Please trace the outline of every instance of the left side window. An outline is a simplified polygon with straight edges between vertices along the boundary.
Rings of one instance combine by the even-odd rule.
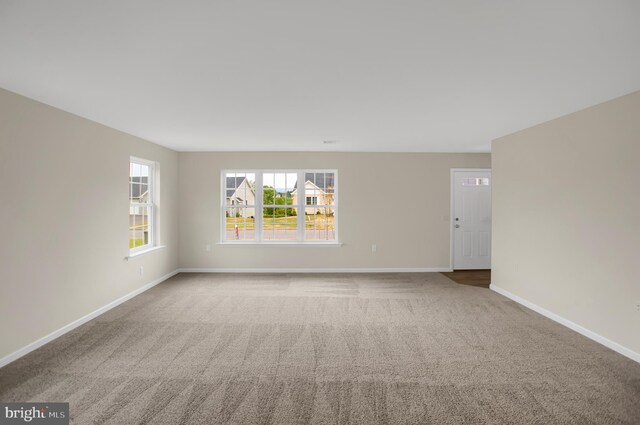
[[[155,162],[131,157],[130,162],[129,187],[129,247],[131,253],[145,250],[154,246],[154,235],[155,231],[154,227],[155,209],[154,199],[155,193]]]

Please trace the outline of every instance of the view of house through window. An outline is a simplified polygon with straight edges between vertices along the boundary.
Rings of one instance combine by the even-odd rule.
[[[335,218],[335,173],[321,173],[305,173],[305,183],[304,187],[307,200],[305,210],[305,240],[334,240]]]
[[[129,246],[132,253],[153,246],[153,221],[154,214],[153,191],[154,166],[153,162],[131,158],[130,163],[129,190]]]
[[[224,186],[222,203],[223,215],[223,242],[241,241],[249,242],[308,241],[337,241],[337,232],[336,171],[284,171],[225,171],[222,176]]]
[[[255,240],[256,208],[256,186],[255,173],[227,173],[224,177],[225,187],[224,217],[226,229],[226,240]]]

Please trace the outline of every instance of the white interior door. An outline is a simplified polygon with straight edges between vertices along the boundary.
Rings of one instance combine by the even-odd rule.
[[[452,216],[453,236],[453,269],[491,269],[491,170],[467,171],[457,171],[452,172],[453,194],[453,212]]]

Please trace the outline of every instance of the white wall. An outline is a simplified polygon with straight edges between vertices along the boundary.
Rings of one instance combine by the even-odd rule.
[[[493,263],[492,284],[526,300],[636,353],[640,353],[640,313],[634,305],[640,298],[639,260],[640,256],[640,91],[496,140],[492,147],[493,181]]]
[[[37,102],[0,89],[0,359],[52,332],[172,271],[177,268],[177,153],[123,133]],[[128,162],[131,155],[158,161],[161,168],[161,241],[167,248],[125,262],[124,258],[128,253]],[[144,275],[139,277],[139,266],[144,266]]]
[[[449,245],[450,231],[448,217],[450,213],[450,168],[491,168],[490,154],[361,153],[229,152],[210,153],[179,153],[180,255],[179,263],[181,268],[306,268],[315,269],[338,268],[448,268],[450,259]],[[220,174],[222,169],[240,169],[244,168],[295,169],[300,168],[337,169],[339,177],[339,240],[345,244],[341,248],[304,247],[233,247],[217,245],[220,240]],[[207,244],[212,244],[212,252],[204,251]],[[377,252],[371,252],[371,244],[377,244]]]

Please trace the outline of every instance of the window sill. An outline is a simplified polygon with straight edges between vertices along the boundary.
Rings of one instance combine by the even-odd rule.
[[[217,245],[228,247],[312,247],[337,248],[342,247],[343,243],[339,242],[258,242],[219,242]]]
[[[125,258],[126,262],[134,258],[153,252],[161,249],[166,248],[166,245],[158,245],[160,246],[155,246],[144,250],[131,253],[127,256]]]

